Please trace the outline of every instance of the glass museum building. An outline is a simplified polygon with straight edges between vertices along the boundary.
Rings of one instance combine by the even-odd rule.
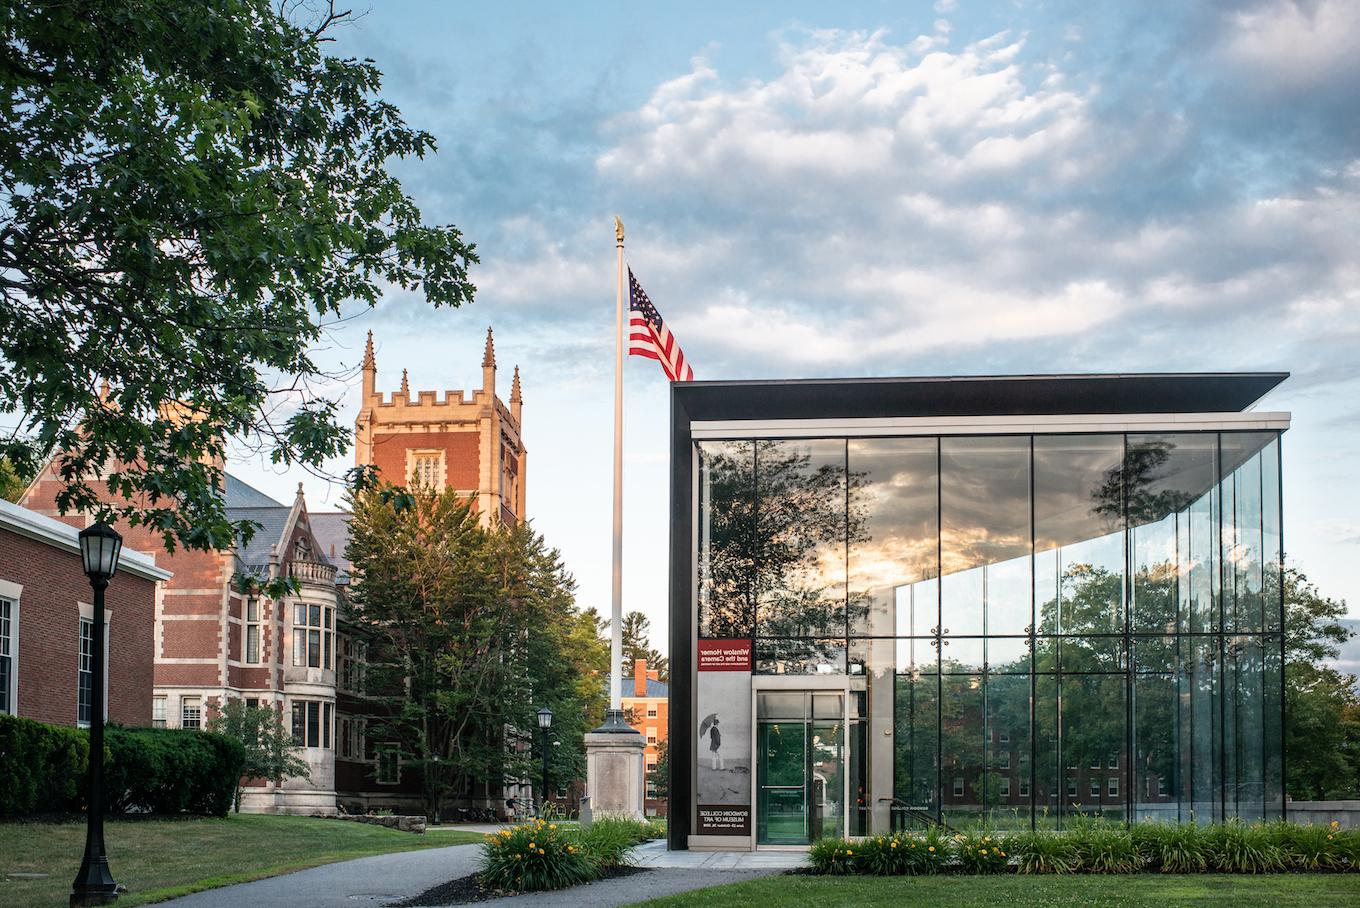
[[[681,383],[672,386],[670,591],[671,665],[669,846],[729,850],[804,846],[824,836],[859,836],[929,825],[987,823],[997,828],[1060,828],[1080,817],[1198,821],[1283,816],[1281,437],[1290,415],[1251,409],[1285,373],[977,377]]]

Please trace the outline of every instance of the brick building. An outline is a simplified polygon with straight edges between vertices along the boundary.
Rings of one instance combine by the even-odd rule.
[[[522,401],[518,366],[514,371],[508,405],[496,396],[496,364],[492,331],[488,328],[482,367],[482,387],[468,396],[461,390],[447,390],[442,400],[436,391],[422,390],[412,399],[405,369],[400,389],[390,395],[376,390],[376,361],[370,332],[363,364],[362,407],[356,422],[356,465],[377,466],[383,479],[403,486],[413,478],[440,491],[453,487],[460,496],[474,498],[484,526],[496,521],[515,524],[524,518],[526,453],[520,433]]]
[[[60,725],[85,727],[91,717],[91,647],[93,639],[93,592],[83,571],[76,527],[0,499],[0,712]],[[106,718],[121,725],[150,726],[153,680],[153,633],[163,584],[172,576],[151,557],[124,548],[118,569],[105,594],[106,660]]]
[[[661,680],[657,670],[647,668],[646,659],[635,659],[632,677],[624,676],[621,680],[621,706],[629,723],[645,740],[644,762],[647,775],[645,806],[646,815],[665,815],[667,801],[656,789],[651,775],[658,761],[661,747],[666,740],[668,724],[669,685]]]
[[[311,531],[301,486],[292,505],[284,505],[227,473],[224,492],[229,520],[251,520],[260,526],[249,542],[242,540],[231,550],[212,553],[179,548],[167,553],[160,536],[144,527],[118,526],[124,537],[124,558],[135,552],[149,553],[174,575],[167,580],[142,638],[154,661],[154,685],[142,708],[156,727],[202,727],[219,706],[231,698],[275,710],[294,734],[309,769],[309,778],[288,780],[281,784],[252,781],[243,793],[242,808],[259,812],[329,813],[335,810],[334,767],[336,634],[338,603],[334,566],[327,561]],[[84,515],[57,515],[56,496],[61,486],[54,460],[36,478],[21,500],[26,506],[72,525],[85,525]],[[268,579],[289,576],[299,580],[299,593],[277,601],[242,591],[241,578]]]

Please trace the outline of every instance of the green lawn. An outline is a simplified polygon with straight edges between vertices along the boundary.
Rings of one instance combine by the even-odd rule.
[[[998,905],[1049,906],[1094,905],[1133,908],[1177,908],[1181,906],[1232,906],[1236,908],[1263,905],[1276,908],[1360,905],[1360,875],[1280,874],[1254,877],[1214,875],[1183,876],[1146,874],[1123,876],[1024,876],[850,877],[773,876],[743,883],[715,887],[641,903],[652,908],[701,905],[705,908],[762,908],[766,906],[797,906],[801,908],[830,908],[834,906],[867,906],[975,908]]]
[[[465,831],[444,831],[424,836],[352,822],[288,816],[232,815],[224,819],[113,821],[106,823],[105,838],[112,873],[129,891],[117,901],[119,905],[136,905],[341,860],[389,852],[481,842],[481,835]],[[0,906],[65,906],[83,852],[85,829],[83,823],[4,823],[0,825]],[[8,880],[8,873],[41,872],[50,876],[40,880]]]

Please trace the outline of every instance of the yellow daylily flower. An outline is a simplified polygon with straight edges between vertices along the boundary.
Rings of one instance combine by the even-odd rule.
[[[928,846],[928,851],[933,853],[936,850],[934,846]]]

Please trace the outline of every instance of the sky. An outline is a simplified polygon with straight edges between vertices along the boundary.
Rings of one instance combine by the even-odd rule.
[[[394,391],[408,368],[412,389],[477,388],[485,327],[494,326],[502,397],[508,397],[510,367],[522,367],[529,517],[578,579],[580,603],[609,609],[615,214],[627,224],[627,260],[685,349],[699,379],[1078,372],[1285,370],[1293,376],[1256,408],[1294,414],[1284,443],[1286,556],[1360,617],[1360,214],[1360,4],[1353,0],[1117,3],[1067,2],[495,3],[380,0],[336,33],[333,54],[373,58],[385,75],[383,95],[438,142],[438,154],[392,165],[429,222],[457,225],[477,247],[476,302],[461,310],[436,310],[400,290],[331,331],[317,361],[334,368],[358,366],[367,330],[376,338],[379,388]],[[634,357],[626,367],[624,608],[645,611],[662,648],[666,626],[668,389],[655,362]],[[277,470],[240,450],[232,471],[287,502],[301,477],[313,511],[339,507],[340,485]],[[341,416],[351,422],[358,411],[358,372],[350,371]]]

